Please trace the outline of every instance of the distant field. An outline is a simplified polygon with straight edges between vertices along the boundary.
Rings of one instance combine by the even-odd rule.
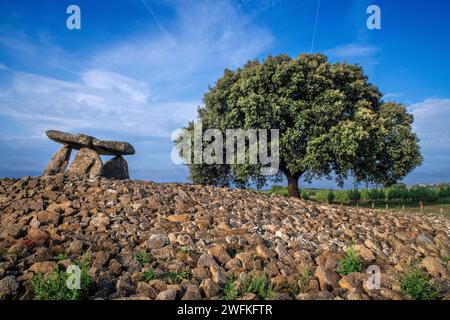
[[[422,213],[427,214],[442,214],[446,216],[450,217],[450,204],[431,204],[427,205],[424,205]],[[408,204],[404,204],[404,210],[406,212],[417,213],[421,213],[421,209],[418,205]],[[403,211],[403,205],[399,204],[388,204],[388,210]],[[376,209],[386,209],[386,204],[377,203],[374,207]],[[367,203],[359,203],[358,205],[361,207],[366,207],[371,208],[373,204]],[[354,204],[349,204],[344,203],[344,205],[355,206]]]
[[[335,190],[307,188],[301,190],[301,195],[303,199],[320,202],[330,202],[336,204],[341,204],[347,206],[355,206],[379,209],[385,209],[415,213],[434,214],[441,214],[450,217],[450,199],[448,196],[448,185],[444,185],[439,187],[420,187],[407,189],[403,188],[398,189],[390,188],[376,190],[377,194],[375,199],[370,199],[370,195],[373,194],[373,190],[368,189],[358,190]],[[288,192],[286,187],[278,186],[273,186],[270,190],[260,191],[266,194],[275,194],[284,196],[288,196]],[[394,197],[397,195],[403,195],[403,199],[398,199]],[[330,192],[333,194],[331,202],[329,198]],[[422,202],[424,208],[420,208],[419,202]],[[411,195],[409,198],[408,193]]]

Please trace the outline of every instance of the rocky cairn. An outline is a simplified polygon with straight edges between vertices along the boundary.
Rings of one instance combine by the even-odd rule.
[[[60,173],[64,173],[69,165],[68,173],[72,175],[93,178],[102,177],[119,180],[129,179],[128,165],[126,161],[123,157],[125,155],[132,155],[136,152],[132,145],[126,142],[97,140],[97,138],[82,134],[73,134],[52,130],[48,130],[45,134],[52,140],[63,145],[53,156],[43,174],[51,176]],[[100,155],[112,155],[116,157],[103,164]],[[70,156],[73,149],[79,150],[69,167]]]
[[[39,273],[48,274],[56,267],[65,268],[85,256],[94,285],[88,299],[223,299],[229,288],[238,288],[243,284],[236,279],[264,274],[271,283],[272,289],[271,299],[410,299],[401,292],[400,281],[414,263],[440,288],[437,299],[450,299],[450,220],[445,217],[327,205],[275,196],[269,196],[249,191],[180,184],[158,184],[140,181],[99,179],[85,179],[68,174],[58,173],[53,175],[18,180],[8,179],[0,180],[0,296],[11,299],[33,299],[32,280]],[[363,265],[360,271],[344,275],[337,272],[339,263],[350,247]],[[367,267],[377,265],[381,270],[381,288],[374,289],[367,286]],[[261,298],[253,291],[236,296],[240,299],[254,299]],[[61,150],[58,162],[67,163],[66,146]],[[94,155],[91,170],[96,164],[97,159]],[[94,149],[79,149],[88,154]]]

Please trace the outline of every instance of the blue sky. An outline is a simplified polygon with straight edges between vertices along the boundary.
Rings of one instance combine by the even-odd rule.
[[[46,138],[44,131],[50,129],[87,133],[104,139],[116,139],[130,141],[137,150],[136,155],[127,157],[133,178],[157,181],[187,181],[187,169],[171,163],[170,156],[173,145],[170,138],[172,132],[196,117],[196,107],[202,104],[202,96],[226,68],[235,69],[250,59],[285,53],[293,57],[304,52],[319,52],[327,54],[331,61],[347,61],[361,64],[372,82],[385,94],[385,99],[404,103],[415,116],[414,129],[420,137],[425,163],[405,178],[406,183],[432,183],[450,181],[450,18],[450,2],[446,0],[411,1],[320,0],[299,0],[194,0],[118,0],[114,1],[66,0],[15,1],[3,0],[0,7],[0,176],[17,177],[41,174],[53,152],[60,147]],[[367,7],[373,3],[381,7],[382,30],[370,30],[366,28]],[[81,9],[81,30],[67,30],[66,25],[66,7],[76,3]],[[313,186],[330,186],[328,181],[314,181]]]

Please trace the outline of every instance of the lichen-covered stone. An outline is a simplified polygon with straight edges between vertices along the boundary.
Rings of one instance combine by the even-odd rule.
[[[72,148],[69,146],[63,146],[55,153],[50,161],[47,166],[47,167],[44,172],[44,175],[55,175],[59,173],[64,173],[66,170],[70,159]]]
[[[78,151],[68,170],[69,173],[76,176],[82,176],[80,177],[86,176],[90,178],[95,178],[100,176],[101,172],[103,166],[102,161],[98,153],[91,149],[83,148]]]

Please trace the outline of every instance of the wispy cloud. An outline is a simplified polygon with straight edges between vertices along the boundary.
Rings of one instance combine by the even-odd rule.
[[[413,182],[424,181],[430,183],[439,183],[448,178],[448,172],[450,172],[450,128],[448,124],[450,123],[450,98],[429,98],[421,102],[409,106],[408,109],[414,116],[414,121],[413,128],[420,140],[421,151],[424,157],[424,164],[419,168],[415,170],[413,175],[407,179]]]
[[[199,0],[194,2],[186,1],[171,1],[175,15],[174,21],[163,28],[155,14],[149,22],[149,29],[156,21],[161,32],[150,33],[144,28],[138,32],[105,46],[88,52],[71,52],[52,43],[46,39],[36,37],[32,39],[19,31],[17,34],[0,32],[0,48],[22,62],[21,72],[15,71],[11,73],[11,81],[0,85],[0,123],[3,127],[0,148],[9,151],[1,154],[4,164],[9,163],[8,172],[14,172],[15,164],[19,169],[20,161],[8,161],[8,154],[21,154],[25,157],[33,156],[43,160],[35,162],[40,166],[49,158],[48,149],[52,144],[45,139],[36,140],[29,137],[41,136],[47,128],[86,133],[109,139],[126,139],[138,146],[144,141],[155,139],[164,146],[165,153],[150,156],[153,150],[141,149],[129,164],[151,159],[153,165],[160,161],[159,169],[169,161],[171,148],[170,133],[196,117],[197,106],[201,104],[202,95],[222,72],[224,68],[235,68],[265,52],[272,42],[272,34],[266,29],[255,25],[251,18],[245,15],[230,1]],[[8,137],[25,145],[27,140],[31,141],[26,148],[27,152],[19,152],[18,144],[6,143]],[[36,66],[42,66],[39,73],[27,70],[27,61],[31,61]],[[149,168],[136,173],[139,178]],[[6,125],[13,122],[14,126],[6,130]],[[34,172],[40,171],[40,167],[33,168]]]
[[[7,64],[1,63],[0,64],[0,71],[5,71],[9,69],[6,65]]]
[[[424,145],[429,149],[435,149],[440,150],[441,154],[447,154],[449,157],[449,165],[450,163],[450,126],[448,125],[450,122],[450,99],[430,98],[418,103],[414,104],[409,107],[415,118],[414,125],[415,130],[417,131]]]
[[[337,58],[343,58],[347,59],[354,58],[365,58],[372,57],[380,52],[380,49],[374,46],[366,45],[355,43],[351,43],[333,48],[325,51],[326,54]]]
[[[394,92],[390,93],[386,93],[382,98],[385,100],[391,100],[402,97],[405,95],[403,93],[399,93]]]

